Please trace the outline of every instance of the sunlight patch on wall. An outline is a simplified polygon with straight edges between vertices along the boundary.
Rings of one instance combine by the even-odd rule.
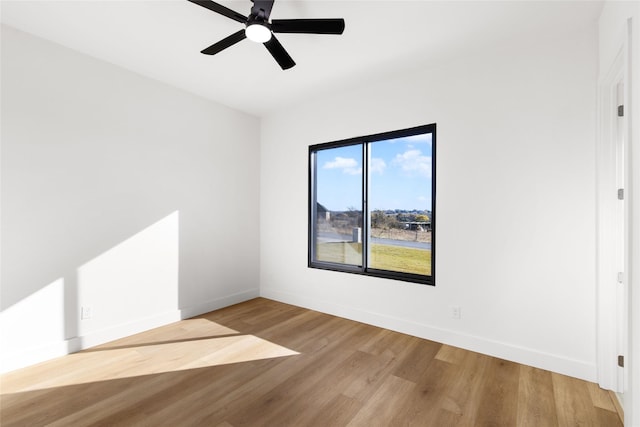
[[[5,371],[5,359],[15,348],[26,349],[31,349],[33,354],[37,348],[63,340],[65,331],[64,316],[64,278],[60,278],[1,312],[0,313],[0,346],[2,346],[2,371]]]
[[[89,308],[90,315],[81,321],[78,328],[78,337],[95,331],[178,309],[179,212],[176,211],[141,231],[78,268],[78,318],[82,313],[82,307]]]
[[[0,313],[0,372],[6,372],[66,354],[75,350],[139,332],[179,318],[179,212],[175,211],[78,267],[59,271],[60,278],[25,297]]]

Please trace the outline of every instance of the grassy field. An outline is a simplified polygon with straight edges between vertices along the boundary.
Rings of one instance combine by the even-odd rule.
[[[371,245],[370,266],[371,268],[425,275],[431,275],[431,250],[376,244]],[[360,265],[362,261],[362,245],[359,243],[347,243],[338,242],[318,244],[316,252],[317,260],[322,261],[356,265]]]

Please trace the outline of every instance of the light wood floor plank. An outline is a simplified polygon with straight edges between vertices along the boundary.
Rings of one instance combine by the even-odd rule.
[[[75,426],[216,426],[220,427],[261,426],[295,427],[392,426],[595,426],[622,427],[609,394],[594,384],[360,323],[261,298],[249,301],[0,376],[0,424],[4,427]]]
[[[447,345],[442,345],[435,357],[439,360],[454,364],[460,364],[464,359],[466,355],[466,351],[462,349],[455,347]]]
[[[552,378],[559,425],[562,426],[599,426],[603,417],[599,412],[600,408],[594,408],[589,390],[588,383],[563,375],[552,373]],[[614,426],[619,425],[612,420],[613,424],[604,424]]]
[[[466,355],[464,359],[460,360],[456,369],[455,375],[451,376],[452,380],[449,383],[442,400],[441,409],[438,413],[436,420],[436,425],[475,426],[479,404],[479,400],[472,397],[481,395],[481,390],[485,383],[485,372],[489,363],[492,359],[488,356],[466,351]]]
[[[356,399],[345,396],[341,394],[338,395],[326,405],[322,407],[319,411],[311,415],[308,423],[300,424],[301,425],[313,427],[340,426],[344,426],[348,424],[362,408],[362,403]]]
[[[499,359],[492,358],[489,362],[484,374],[483,386],[480,390],[480,399],[477,417],[475,426],[507,426],[516,425],[517,413],[517,401],[519,381],[520,365],[515,363]]]
[[[438,352],[442,345],[432,341],[412,337],[405,350],[405,354],[398,362],[397,368],[393,371],[393,375],[412,381],[415,381],[422,376]]]
[[[557,414],[552,381],[550,372],[526,366],[521,366],[520,371],[517,410],[517,425],[523,427],[537,427],[544,424],[550,427],[554,427],[558,425]]]
[[[406,425],[411,426],[435,425],[434,423],[443,404],[449,384],[457,369],[455,365],[436,359],[434,359],[420,377],[416,379],[417,386],[412,394],[397,406],[397,411],[407,423]],[[427,419],[429,423],[425,424]]]
[[[415,383],[403,379],[392,375],[389,375],[384,382],[351,421],[347,426],[354,427],[359,426],[368,427],[376,425],[384,426],[395,425],[406,425],[409,420],[398,419],[401,414],[398,414],[395,408],[408,398],[416,387]]]
[[[616,412],[617,410],[614,404],[608,391],[600,388],[597,384],[593,383],[588,383],[587,387],[590,395],[593,406],[613,412]]]

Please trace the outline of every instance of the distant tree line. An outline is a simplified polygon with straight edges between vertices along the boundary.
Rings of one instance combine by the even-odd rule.
[[[406,229],[406,223],[415,222],[430,222],[430,212],[426,211],[394,211],[374,210],[371,214],[371,227],[381,229]],[[347,228],[352,227],[361,227],[363,222],[362,211],[350,206],[347,211],[332,212],[330,222],[335,227]]]
[[[392,229],[404,229],[407,222],[430,222],[430,217],[424,213],[410,213],[406,212],[389,214],[388,211],[376,210],[371,213],[371,228]]]

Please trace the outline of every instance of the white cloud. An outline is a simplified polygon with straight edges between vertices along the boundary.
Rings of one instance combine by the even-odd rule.
[[[351,158],[336,157],[332,162],[326,162],[323,166],[324,169],[332,169],[336,168],[340,169],[345,168],[352,168],[357,166],[357,162],[355,159]]]
[[[429,134],[421,134],[404,137],[391,140],[387,141],[393,144],[398,143],[404,143],[409,144],[410,147],[413,147],[413,144],[425,144],[432,145],[432,134],[428,133]]]
[[[351,158],[336,157],[333,161],[327,162],[323,165],[323,169],[341,169],[344,173],[352,175],[357,175],[362,173],[362,168],[358,167],[358,163],[355,159]]]
[[[408,136],[410,137],[403,138],[405,142],[410,143],[418,144],[422,143],[426,143],[430,145],[432,141],[432,135],[430,134],[417,134],[419,135]]]
[[[384,160],[380,158],[371,158],[370,161],[369,166],[370,170],[372,173],[376,173],[383,174],[385,169],[386,169],[386,164]]]
[[[421,151],[416,149],[412,149],[401,154],[397,154],[393,161],[394,164],[399,166],[404,172],[411,173],[416,173],[427,177],[431,177],[431,157],[422,155]]]
[[[350,175],[358,175],[362,174],[362,168],[344,168],[342,172]]]

